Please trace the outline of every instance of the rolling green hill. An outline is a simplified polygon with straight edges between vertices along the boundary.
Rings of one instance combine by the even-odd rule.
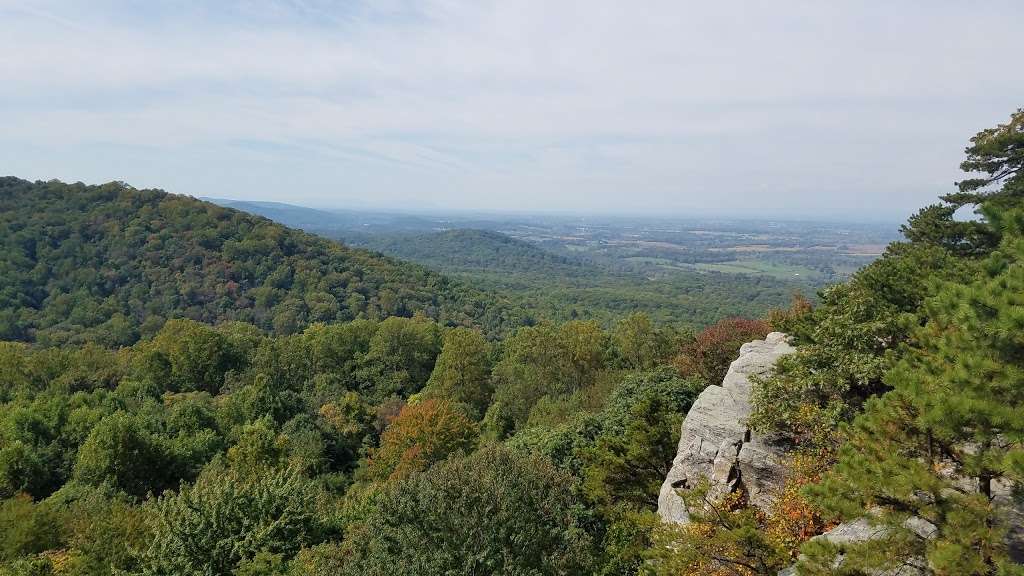
[[[277,202],[223,199],[217,198],[200,198],[225,207],[233,208],[265,217],[290,227],[331,237],[347,240],[350,235],[391,233],[399,231],[409,233],[427,233],[437,230],[438,224],[434,218],[414,214],[392,213],[361,210],[346,210],[340,209],[324,210]]]
[[[216,200],[330,238],[342,238],[345,243],[378,251],[388,256],[413,261],[479,289],[502,295],[532,318],[559,321],[590,318],[609,326],[625,315],[641,311],[659,323],[702,327],[731,316],[759,317],[772,308],[786,305],[796,291],[813,297],[814,285],[756,274],[729,274],[712,271],[680,270],[654,278],[591,259],[552,252],[536,244],[491,230],[462,228],[439,231],[423,231],[443,225],[443,221],[399,215],[365,214],[336,213],[279,203]]]
[[[549,252],[528,242],[510,237],[498,232],[474,229],[455,229],[424,234],[373,235],[363,238],[353,237],[352,243],[400,258],[410,260],[447,273],[457,273],[491,271],[509,273],[520,273],[564,277],[595,275],[600,271],[577,260]]]
[[[764,276],[685,271],[655,279],[640,274],[612,269],[589,261],[553,253],[534,244],[496,232],[471,229],[456,229],[424,234],[371,234],[348,237],[350,242],[399,258],[416,262],[481,289],[503,294],[533,317],[559,321],[593,319],[609,326],[622,316],[641,311],[659,323],[704,326],[730,316],[758,317],[772,308],[786,305],[795,291],[810,296],[813,289],[806,284]]]
[[[291,333],[308,324],[364,317],[410,316],[419,311],[446,324],[479,324],[491,333],[521,322],[518,313],[506,302],[413,264],[404,263],[360,249],[354,249],[240,211],[157,190],[138,190],[120,182],[94,186],[57,182],[31,182],[7,176],[0,179],[0,338],[56,344],[89,340],[112,345],[129,344],[156,331],[167,318],[184,317],[211,323],[235,320],[250,322],[276,333]]]

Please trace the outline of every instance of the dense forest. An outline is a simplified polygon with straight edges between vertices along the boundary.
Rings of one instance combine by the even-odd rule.
[[[469,230],[378,238],[364,246],[426,265],[445,274],[291,229],[245,212],[155,190],[136,190],[121,182],[94,186],[56,182],[30,182],[6,176],[0,184],[0,338],[54,345],[89,342],[111,346],[128,345],[153,335],[168,318],[187,318],[209,323],[244,321],[276,334],[292,334],[314,323],[406,316],[421,312],[445,325],[478,326],[492,339],[540,320],[596,319],[607,328],[623,315],[645,311],[655,322],[702,328],[730,315],[759,315],[786,302],[797,286],[768,278],[713,274],[691,274],[668,281],[650,282],[640,275],[619,276],[493,232]]]
[[[10,342],[0,348],[2,387],[0,474],[3,525],[0,554],[12,569],[104,574],[113,568],[143,573],[264,573],[270,569],[314,573],[374,574],[396,564],[439,574],[447,570],[515,573],[527,567],[540,573],[580,572],[597,564],[635,565],[643,546],[632,517],[649,508],[674,446],[673,430],[701,386],[701,374],[721,371],[730,354],[706,354],[712,346],[734,347],[765,330],[763,323],[726,322],[710,343],[656,328],[641,315],[625,319],[609,332],[587,321],[522,328],[496,347],[472,328],[445,328],[425,316],[313,326],[296,335],[269,336],[250,324],[230,322],[215,327],[187,319],[169,320],[153,338],[116,351],[92,345],[45,348]],[[692,358],[684,375],[670,366],[674,354]],[[455,540],[437,548],[434,543],[440,532]],[[470,529],[484,540],[458,542]]]
[[[564,322],[577,319],[595,320],[606,326],[631,313],[641,311],[657,323],[701,327],[730,316],[760,316],[772,308],[785,305],[794,293],[809,293],[812,287],[804,282],[784,281],[766,276],[689,271],[652,278],[640,273],[620,269],[620,264],[590,262],[587,257],[556,254],[530,243],[492,231],[456,229],[439,232],[412,234],[343,235],[346,241],[390,255],[422,264],[475,287],[503,295],[530,317]]]
[[[1024,110],[971,140],[958,190],[909,218],[900,241],[847,282],[823,290],[816,306],[801,298],[759,320],[725,319],[698,332],[661,325],[642,314],[624,315],[606,328],[594,321],[543,322],[516,328],[495,339],[451,313],[429,283],[410,293],[407,307],[360,316],[347,306],[278,325],[272,304],[232,307],[229,296],[184,300],[179,290],[195,278],[225,278],[225,273],[195,276],[198,265],[244,265],[235,282],[274,275],[261,249],[289,264],[292,282],[275,285],[282,303],[335,273],[344,263],[379,264],[379,291],[406,280],[405,268],[209,205],[115,185],[97,188],[5,181],[3,242],[16,250],[3,265],[7,338],[36,341],[0,343],[0,574],[333,575],[415,574],[772,576],[795,563],[799,576],[893,574],[1002,576],[1024,573],[1005,537],[1020,527],[1006,516],[1006,499],[1022,498],[1024,467]],[[662,525],[654,513],[658,491],[675,454],[681,420],[704,387],[720,381],[742,343],[764,336],[770,329],[788,332],[798,348],[755,386],[752,426],[792,444],[785,489],[768,512],[749,507],[741,485],[721,501],[708,501],[700,486],[679,489],[693,506],[690,525]],[[874,540],[842,544],[811,538],[839,523],[860,517],[878,526]],[[140,325],[119,341],[96,329],[118,313]],[[133,301],[158,301],[165,321],[143,331],[149,312]],[[117,220],[125,202],[144,202],[138,220]],[[224,220],[253,227],[240,239],[215,224]],[[71,203],[82,201],[74,214],[43,210],[44,202]],[[66,318],[81,306],[95,310],[89,321]],[[490,308],[458,308],[470,321]],[[978,210],[975,220],[953,217],[966,206]],[[247,284],[237,290],[256,301],[260,289]],[[199,281],[197,293],[217,296],[216,288]],[[161,251],[179,241],[190,249]]]
[[[580,260],[554,254],[524,241],[494,231],[470,229],[453,229],[438,232],[415,234],[367,235],[361,236],[347,235],[357,244],[407,260],[411,260],[448,273],[487,271],[501,272],[512,275],[523,273],[572,277],[594,275],[600,271]]]
[[[291,334],[313,323],[412,315],[419,311],[448,325],[479,325],[493,335],[525,321],[507,302],[416,266],[321,239],[239,211],[156,190],[137,190],[121,183],[92,186],[56,182],[30,182],[7,176],[0,179],[0,339],[32,341],[53,345],[90,342],[111,346],[132,344],[141,337],[151,337],[167,319],[183,317],[209,323],[242,320],[278,334]]]

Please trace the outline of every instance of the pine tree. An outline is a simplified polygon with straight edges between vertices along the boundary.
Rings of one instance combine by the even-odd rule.
[[[1022,574],[1024,567],[1009,561],[1004,539],[1008,528],[1001,504],[1024,484],[1024,237],[1021,233],[1024,211],[1000,214],[1002,244],[986,259],[984,276],[972,284],[946,284],[925,304],[926,323],[885,378],[892,391],[867,403],[865,411],[848,428],[849,438],[830,477],[811,492],[826,510],[847,519],[867,517],[879,525],[879,540],[846,547],[839,573],[854,574],[879,568],[892,569],[915,558],[924,558],[928,573],[966,575]],[[832,563],[839,550],[825,542],[811,544],[800,574],[836,573]]]
[[[1024,198],[1024,109],[1020,109],[1011,116],[1009,122],[981,131],[971,139],[971,145],[964,149],[967,157],[960,167],[967,173],[976,173],[976,177],[965,179],[957,183],[958,192],[942,196],[943,203],[925,207],[909,219],[908,224],[902,227],[902,232],[910,241],[939,245],[964,256],[983,256],[999,245],[1002,215]],[[976,220],[955,219],[954,215],[964,207],[976,206],[975,213],[983,217]]]

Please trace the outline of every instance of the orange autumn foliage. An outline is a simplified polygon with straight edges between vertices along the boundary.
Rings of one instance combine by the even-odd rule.
[[[739,318],[729,318],[720,321],[700,332],[691,342],[687,343],[673,360],[673,364],[683,377],[698,376],[710,384],[718,384],[724,377],[730,363],[734,360],[741,345],[752,340],[765,337],[771,328],[765,321]]]
[[[366,468],[367,476],[372,480],[394,480],[404,478],[417,471],[422,470],[456,452],[470,452],[475,446],[478,434],[477,425],[456,405],[445,400],[429,399],[416,404],[404,406],[382,434],[380,444],[370,455]]]
[[[784,488],[773,508],[766,517],[764,528],[770,538],[787,550],[794,559],[797,555],[801,544],[810,538],[829,529],[831,525],[825,522],[818,512],[802,494],[803,487],[819,482],[822,475],[834,461],[834,455],[829,451],[817,451],[805,453],[796,453],[790,456],[789,463],[790,473]]]

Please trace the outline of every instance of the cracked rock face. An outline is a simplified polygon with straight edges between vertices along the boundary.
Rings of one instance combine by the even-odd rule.
[[[745,425],[750,413],[751,376],[768,374],[779,358],[794,351],[785,334],[773,332],[763,340],[750,342],[741,347],[739,356],[730,366],[721,386],[713,385],[703,391],[691,408],[683,423],[676,457],[660,491],[658,512],[664,522],[689,523],[689,515],[676,490],[697,487],[703,480],[710,483],[709,499],[718,500],[741,486],[747,491],[750,503],[763,509],[768,508],[782,488],[784,480],[783,460],[786,448],[754,433]]]

